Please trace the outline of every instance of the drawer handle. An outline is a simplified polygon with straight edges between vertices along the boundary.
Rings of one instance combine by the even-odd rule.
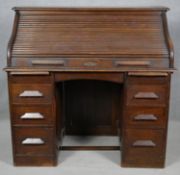
[[[158,99],[159,97],[156,93],[152,92],[139,92],[133,96],[135,97],[133,98],[140,99]]]
[[[44,116],[40,113],[32,112],[34,113],[26,113],[19,118],[26,120],[29,119],[44,119]]]
[[[40,145],[45,144],[44,140],[43,140],[40,138],[27,138],[21,142],[23,143],[21,144],[26,145]]]
[[[131,145],[134,147],[154,147],[157,145],[151,140],[137,140]]]
[[[65,64],[66,63],[62,60],[33,60],[31,61],[33,65],[57,65],[64,66]]]
[[[95,62],[86,62],[82,65],[89,67],[97,66],[97,63]]]
[[[150,66],[151,63],[148,61],[116,61],[115,64],[117,66]]]
[[[32,90],[26,90],[22,92],[19,96],[20,97],[43,97],[43,93],[40,92],[35,90],[34,91]]]
[[[155,115],[151,114],[139,114],[141,115],[136,115],[134,118],[135,121],[156,121],[157,119],[157,117]]]

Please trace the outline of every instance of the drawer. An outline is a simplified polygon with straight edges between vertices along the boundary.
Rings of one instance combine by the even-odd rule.
[[[14,84],[29,84],[33,83],[34,84],[48,84],[52,83],[52,76],[50,75],[12,75],[10,76],[9,77],[9,81]]]
[[[150,107],[129,107],[125,110],[124,117],[125,124],[126,126],[137,127],[156,128],[165,128],[167,124],[167,110],[166,108]]]
[[[124,59],[112,58],[99,58],[95,59],[89,58],[85,58],[87,59],[71,59],[64,61],[64,66],[68,68],[82,68],[87,69],[91,68],[110,69],[125,69],[130,68],[128,69],[141,68],[147,68],[152,67],[153,63],[152,59],[150,62],[148,59],[148,61],[140,59],[134,60],[130,60],[128,61]]]
[[[54,137],[54,129],[52,128],[28,127],[14,127],[13,130],[13,136],[15,152],[16,155],[51,155],[55,153],[54,151],[55,146]]]
[[[145,85],[149,86],[150,84],[150,86],[153,85],[167,85],[169,83],[170,77],[168,76],[131,76],[131,74],[128,78],[128,85],[132,86],[135,85]]]
[[[166,143],[165,130],[160,130],[162,129],[157,130],[145,129],[127,129],[124,134],[123,143],[122,166],[147,167],[162,167],[164,166],[165,154],[165,147]]]
[[[168,101],[168,95],[167,86],[165,85],[156,85],[152,84],[148,85],[144,84],[136,84],[134,85],[129,85],[127,88],[127,99],[126,103],[127,105],[140,106],[163,106],[167,105]]]
[[[80,68],[87,69],[91,68],[106,69],[128,69],[128,68],[132,69],[143,68],[147,68],[158,67],[159,65],[167,67],[166,66],[167,62],[165,63],[161,60],[149,59],[145,60],[141,59],[135,59],[131,60],[116,58],[98,58],[94,59],[90,58],[85,58],[81,59],[70,59],[62,61],[65,63],[61,66],[63,67],[64,66],[68,68]]]
[[[52,101],[52,94],[53,92],[52,85],[48,84],[11,84],[11,89],[10,91],[13,104],[14,103],[26,104],[41,103],[51,103]]]
[[[44,125],[53,124],[53,123],[55,120],[55,116],[53,113],[53,106],[51,105],[35,105],[25,106],[13,105],[12,108],[12,120],[14,125],[30,125],[28,124],[37,125]]]
[[[53,59],[49,60],[43,59],[44,60],[38,59],[33,59],[31,62],[33,67],[53,67],[65,69],[97,69],[116,68],[119,66],[116,66],[115,61],[111,59],[97,58],[74,58],[68,59],[69,58],[65,59]]]

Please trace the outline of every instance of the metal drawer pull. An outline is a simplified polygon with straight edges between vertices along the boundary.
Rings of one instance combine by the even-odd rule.
[[[19,118],[24,119],[26,120],[27,119],[42,119],[45,117],[40,113],[32,112],[34,113],[26,113]]]
[[[19,96],[20,97],[43,97],[43,93],[40,92],[35,90],[26,90],[22,92]]]
[[[92,67],[97,65],[97,63],[95,62],[86,62],[82,65],[89,67]]]
[[[21,144],[26,145],[30,145],[28,144],[33,145],[41,145],[45,143],[41,138],[27,138],[21,142],[23,143]]]
[[[149,66],[151,64],[150,61],[116,61],[115,64],[117,66]]]
[[[135,141],[132,145],[134,147],[154,147],[157,145],[151,140],[139,140]]]
[[[139,121],[156,121],[157,119],[157,117],[155,115],[151,114],[139,114],[141,115],[136,115],[134,118],[134,120]]]
[[[33,65],[57,65],[64,66],[65,64],[66,63],[62,60],[33,60],[31,61]]]
[[[140,99],[158,99],[159,97],[156,93],[152,92],[139,92],[133,96],[135,97],[133,98]]]

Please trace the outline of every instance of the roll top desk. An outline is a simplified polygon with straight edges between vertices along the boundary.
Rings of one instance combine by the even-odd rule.
[[[7,66],[5,70],[8,74],[10,114],[11,114],[12,137],[14,164],[18,166],[49,166],[56,165],[57,161],[58,150],[64,134],[105,135],[118,135],[121,141],[121,166],[126,167],[163,167],[165,162],[169,103],[170,81],[171,74],[174,69],[173,47],[168,32],[166,16],[168,9],[163,7],[151,8],[71,8],[36,8],[21,7],[14,8],[15,14],[14,25],[8,48]]]

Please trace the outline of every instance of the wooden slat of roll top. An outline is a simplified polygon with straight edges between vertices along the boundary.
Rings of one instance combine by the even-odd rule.
[[[151,18],[153,17],[148,18],[147,15],[145,18],[141,16],[141,18],[139,19],[133,17],[133,18],[124,17],[119,15],[118,14],[119,19],[115,16],[107,17],[108,18],[103,18],[100,16],[95,15],[97,16],[92,15],[88,16],[74,15],[76,16],[71,15],[63,16],[58,15],[54,16],[44,16],[42,19],[41,16],[35,16],[37,17],[31,16],[29,15],[30,18],[28,19],[22,17],[22,15],[20,19],[21,19],[20,24],[32,23],[41,22],[48,23],[48,21],[48,20],[52,20],[49,23],[58,23],[60,22],[64,24],[103,24],[103,22],[105,23],[104,25],[112,24],[114,25],[123,24],[123,26],[126,26],[127,24],[137,26],[139,25],[154,24],[160,25],[161,20],[160,16],[159,18]],[[134,23],[132,22],[134,19]],[[155,26],[150,26],[153,27]],[[124,22],[125,21],[127,22]]]
[[[125,11],[117,10],[115,14],[108,11],[108,15],[98,13],[99,9],[95,14],[92,10],[85,12],[80,10],[68,13],[65,9],[62,14],[54,13],[54,15],[52,10],[50,15],[45,11],[39,15],[30,14],[35,11],[33,9],[32,11],[28,11],[29,15],[21,13],[17,35],[12,52],[13,56],[18,55],[43,55],[48,54],[52,55],[67,54],[83,54],[87,55],[96,54],[112,54],[117,55],[128,54],[133,55],[137,54],[144,55],[162,55],[162,57],[168,55],[168,52],[162,32],[162,28],[161,15],[152,15],[152,11],[150,10],[151,13],[138,12],[136,16],[132,13],[125,13]],[[71,25],[71,30],[68,30]]]

